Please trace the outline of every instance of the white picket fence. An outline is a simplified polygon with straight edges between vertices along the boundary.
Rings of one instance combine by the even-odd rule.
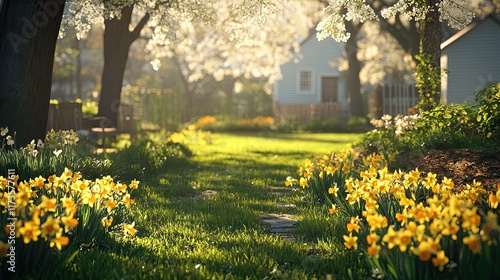
[[[400,114],[405,115],[412,114],[415,106],[418,102],[418,93],[414,84],[392,83],[394,84],[389,84],[379,85],[374,92],[374,107],[371,113],[376,117],[380,117],[386,114],[393,116]]]

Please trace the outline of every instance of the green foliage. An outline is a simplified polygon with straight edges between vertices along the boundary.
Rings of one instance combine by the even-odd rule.
[[[180,161],[186,160],[194,154],[183,144],[163,141],[157,142],[147,137],[142,137],[132,141],[131,144],[119,152],[107,155],[110,162],[109,168],[110,174],[113,174],[123,180],[135,178],[148,174],[155,174],[161,171],[165,171],[167,167]],[[103,167],[108,163],[102,162]]]
[[[314,119],[310,121],[303,125],[303,129],[306,131],[317,132],[345,132],[349,129],[347,129],[347,125],[342,119],[335,117],[326,120],[318,119]]]
[[[415,57],[418,62],[416,72],[416,86],[419,92],[419,101],[417,105],[417,108],[422,111],[426,111],[431,109],[438,105],[440,100],[441,92],[440,86],[441,82],[441,70],[440,65],[435,63],[431,58],[431,54],[425,53],[420,55],[416,55]]]
[[[380,120],[373,120],[372,123],[378,128],[364,135],[363,140],[356,144],[356,148],[360,149],[366,154],[374,152],[381,154],[391,162],[390,166],[397,167],[401,161],[406,161],[413,156],[420,154],[426,150],[434,149],[468,148],[489,151],[499,151],[493,132],[487,138],[489,131],[499,131],[494,129],[498,114],[496,110],[495,97],[491,102],[483,102],[477,105],[463,104],[440,105],[419,115],[411,116],[385,116]],[[491,116],[489,118],[481,117],[485,115]]]
[[[96,101],[89,99],[85,99],[82,103],[82,114],[85,115],[96,115],[98,112],[98,105]]]
[[[449,148],[455,148],[470,147],[476,137],[474,126],[474,120],[475,110],[469,105],[440,105],[431,110],[423,112],[421,117],[416,123],[411,137],[418,137],[422,141],[423,147],[436,149]]]
[[[477,121],[478,123],[477,128],[478,132],[484,135],[488,138],[491,138],[498,142],[500,139],[500,90],[499,85],[495,85],[484,89],[476,93],[475,99],[478,107],[477,116]]]

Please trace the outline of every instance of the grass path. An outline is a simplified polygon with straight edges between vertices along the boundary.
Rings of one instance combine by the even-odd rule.
[[[334,226],[326,212],[317,207],[310,207],[300,202],[301,192],[291,192],[281,199],[272,194],[271,186],[282,186],[286,176],[291,175],[304,159],[331,151],[339,150],[358,139],[359,135],[347,134],[213,134],[211,145],[190,145],[195,155],[189,162],[171,166],[167,174],[147,174],[142,180],[142,188],[133,194],[136,199],[135,219],[139,232],[136,238],[118,241],[113,250],[89,250],[78,255],[77,275],[86,279],[128,279],[262,279],[267,278],[302,279],[321,278],[328,274],[343,276],[350,265],[357,261],[357,257],[335,247]],[[293,243],[269,234],[260,217],[264,213],[283,213],[300,215],[297,230],[304,238]],[[278,201],[298,204],[296,208],[276,207]],[[198,195],[209,190],[213,195],[205,197]]]

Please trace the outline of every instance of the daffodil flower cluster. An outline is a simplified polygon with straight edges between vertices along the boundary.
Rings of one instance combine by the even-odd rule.
[[[110,176],[105,176],[94,181],[86,180],[77,172],[66,169],[60,176],[52,175],[47,178],[39,177],[21,181],[17,176],[14,180],[14,191],[9,186],[9,181],[5,178],[0,176],[0,212],[3,217],[2,222],[7,221],[6,216],[15,217],[15,237],[26,245],[41,240],[60,251],[65,246],[69,245],[70,240],[82,240],[79,236],[91,232],[96,232],[95,228],[88,228],[96,226],[103,228],[107,231],[114,226],[122,228],[124,234],[135,235],[136,231],[134,227],[135,223],[117,225],[113,220],[114,215],[121,215],[124,209],[128,209],[134,202],[130,195],[130,191],[138,189],[139,181],[133,180],[129,185],[114,181]],[[6,247],[10,246],[0,239],[0,253],[4,253]],[[98,226],[91,223],[98,219]],[[15,197],[14,205],[11,197]]]
[[[341,219],[348,221],[346,228],[347,234],[343,235],[344,244],[347,249],[361,249],[371,258],[378,259],[382,254],[386,258],[405,258],[408,263],[417,259],[422,262],[427,262],[440,271],[452,262],[460,263],[463,254],[451,256],[451,251],[469,250],[473,255],[480,255],[486,246],[498,246],[500,229],[499,223],[498,206],[500,199],[500,184],[496,185],[496,190],[489,191],[476,181],[461,188],[456,188],[453,181],[445,177],[439,182],[436,174],[431,173],[423,174],[417,169],[407,172],[395,171],[390,173],[383,157],[376,154],[365,156],[359,161],[351,160],[350,168],[343,167],[339,169],[347,158],[344,151],[336,155],[325,156],[315,162],[306,161],[304,167],[299,168],[299,180],[288,177],[284,185],[289,186],[298,183],[303,187],[318,191],[322,189],[327,197],[326,202],[332,204],[329,213],[340,215]],[[386,252],[395,250],[401,253],[397,257]],[[349,175],[332,174],[333,170]]]
[[[360,174],[360,179],[349,178],[346,182],[346,191],[345,198],[351,205],[363,200],[364,207],[361,217],[352,217],[347,227],[350,236],[344,236],[346,248],[357,248],[357,244],[352,235],[356,235],[363,239],[368,255],[377,258],[382,247],[390,249],[397,248],[401,252],[407,251],[417,256],[420,261],[431,261],[434,266],[442,270],[450,261],[440,241],[446,238],[447,242],[466,245],[474,254],[479,254],[483,245],[498,245],[498,232],[500,228],[497,217],[494,211],[497,207],[495,203],[500,197],[500,191],[488,194],[479,182],[475,182],[459,191],[455,190],[453,182],[445,177],[441,182],[436,181],[436,174],[430,173],[424,176],[416,169],[407,173],[401,172],[388,172],[387,168],[379,169],[372,168]],[[482,206],[490,205],[489,211],[485,213]],[[388,209],[398,209],[393,212]]]

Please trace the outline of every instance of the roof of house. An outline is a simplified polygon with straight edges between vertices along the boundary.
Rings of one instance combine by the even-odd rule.
[[[499,25],[500,25],[500,15],[498,14],[491,14],[486,17],[483,20],[474,22],[470,24],[465,28],[461,30],[446,40],[442,43],[441,42],[440,48],[443,49],[450,45],[468,33],[481,24],[487,19],[491,19]]]

